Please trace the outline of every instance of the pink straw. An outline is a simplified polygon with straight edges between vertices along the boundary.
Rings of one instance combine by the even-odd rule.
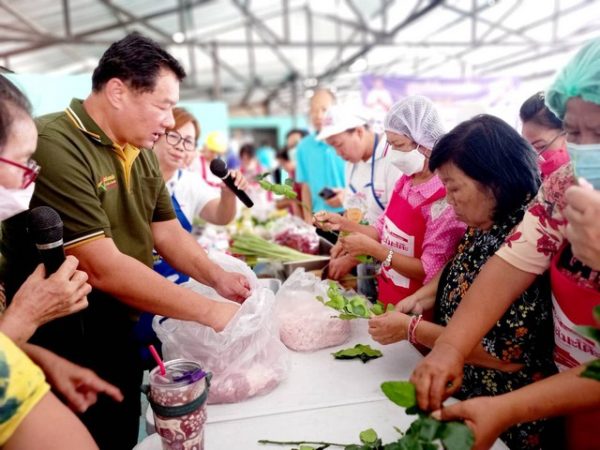
[[[160,369],[160,373],[163,377],[164,376],[166,375],[166,371],[165,366],[158,353],[153,345],[149,345],[149,350]]]

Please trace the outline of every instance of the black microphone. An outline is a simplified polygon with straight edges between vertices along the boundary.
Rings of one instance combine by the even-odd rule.
[[[28,223],[28,232],[34,241],[46,270],[46,277],[48,277],[58,269],[65,260],[65,256],[63,244],[63,223],[59,215],[53,208],[46,206],[41,206],[32,209],[29,214]]]
[[[249,208],[253,207],[254,203],[253,202],[246,193],[235,186],[234,180],[229,171],[225,162],[217,158],[212,160],[210,164],[210,169],[213,174],[218,177],[222,179],[229,189]]]

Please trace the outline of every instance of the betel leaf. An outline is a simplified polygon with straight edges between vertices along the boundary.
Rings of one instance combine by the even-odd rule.
[[[382,352],[379,350],[371,348],[370,345],[358,344],[354,346],[355,347],[340,350],[332,354],[335,359],[353,359],[358,358],[364,363],[368,362],[369,360],[378,358],[383,356]]]
[[[598,305],[593,308],[593,315],[597,323],[600,325],[600,305]]]
[[[361,442],[365,444],[373,444],[378,440],[378,436],[376,432],[371,428],[368,429],[361,432],[360,431],[359,437]]]
[[[416,393],[415,386],[411,383],[407,381],[388,381],[381,384],[381,388],[386,397],[396,404],[405,408],[410,408],[416,406]]]
[[[438,436],[442,442],[446,450],[463,450],[472,448],[474,441],[474,436],[472,431],[462,422],[450,421],[452,422],[445,422],[441,423]]]
[[[592,339],[600,343],[600,329],[594,328],[596,327],[586,326],[576,326],[575,328],[578,332],[584,336]]]
[[[587,364],[584,370],[581,374],[582,377],[590,378],[595,380],[600,381],[600,360],[598,359]]]
[[[286,183],[284,184],[290,187],[292,187],[294,183],[294,180],[290,178],[287,178],[284,183]]]
[[[420,419],[420,426],[418,430],[418,435],[421,440],[429,441],[433,441],[437,437],[438,431],[441,425],[441,422],[437,420],[430,417],[424,417]]]

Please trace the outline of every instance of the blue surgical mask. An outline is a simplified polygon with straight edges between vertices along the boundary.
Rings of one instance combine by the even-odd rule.
[[[575,176],[583,178],[593,185],[596,190],[600,189],[600,143],[581,145],[567,142],[567,150],[574,168]]]

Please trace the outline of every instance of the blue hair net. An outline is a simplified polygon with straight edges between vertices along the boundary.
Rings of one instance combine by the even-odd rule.
[[[561,71],[546,94],[546,105],[562,120],[565,114],[567,101],[573,97],[580,97],[585,101],[600,105],[600,39],[594,39],[586,44],[569,62]]]

